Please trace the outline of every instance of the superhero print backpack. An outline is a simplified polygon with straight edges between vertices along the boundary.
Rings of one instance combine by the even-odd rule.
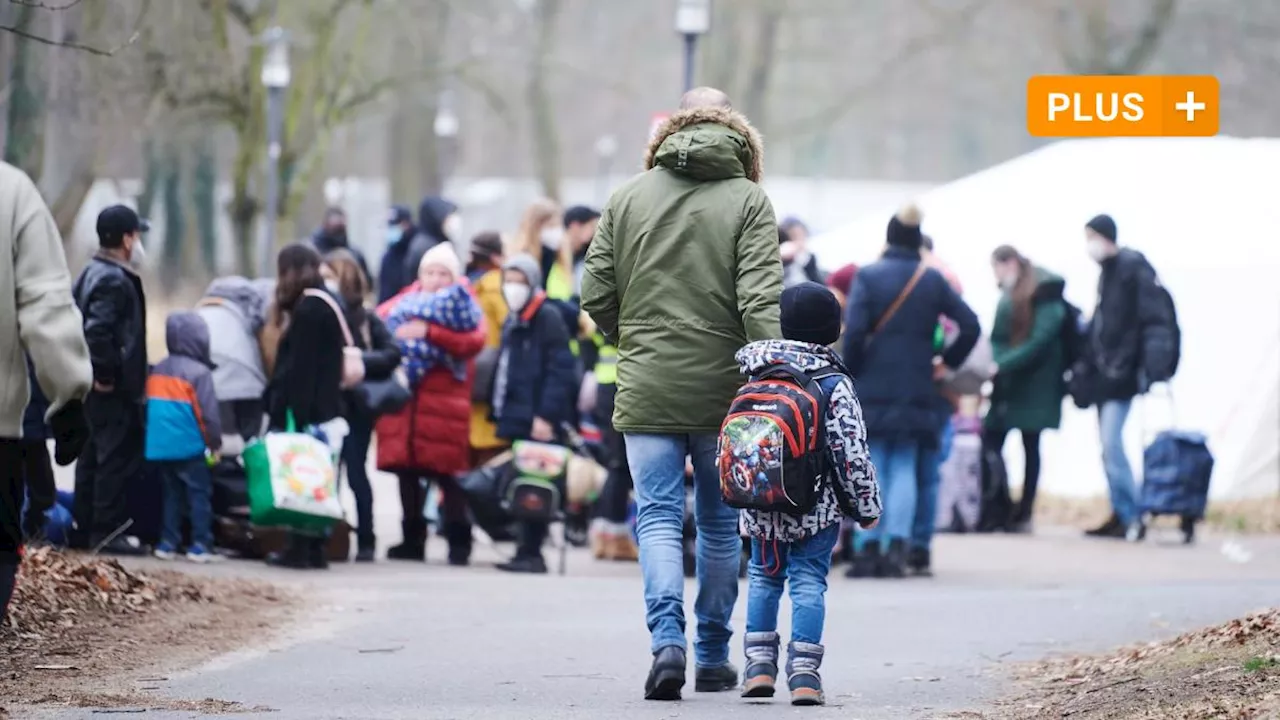
[[[813,377],[789,365],[776,365],[753,377],[738,391],[722,426],[718,441],[717,458],[723,500],[731,507],[803,515],[812,510],[821,496],[822,484],[830,468],[824,429],[827,401],[817,381],[831,373]]]

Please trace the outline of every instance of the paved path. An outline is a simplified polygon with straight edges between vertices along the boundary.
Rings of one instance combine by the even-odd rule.
[[[705,719],[792,716],[799,712],[775,700],[772,708],[747,705],[733,694],[688,694],[683,704],[644,703],[639,697],[648,661],[640,582],[635,565],[598,563],[574,552],[567,577],[511,577],[485,566],[501,556],[493,547],[479,547],[476,568],[453,569],[436,559],[426,567],[384,563],[373,566],[337,566],[329,573],[290,573],[239,561],[199,571],[262,577],[303,587],[317,602],[292,637],[170,677],[162,691],[179,698],[216,698],[272,708],[278,720],[398,719],[495,720]],[[1196,547],[1177,546],[1175,530],[1139,546],[1081,539],[1075,532],[1046,530],[1033,537],[942,537],[936,552],[940,575],[933,580],[850,581],[834,576],[828,598],[827,661],[823,671],[832,705],[805,716],[874,719],[926,718],[981,705],[1004,688],[1002,664],[1059,652],[1103,650],[1118,644],[1158,638],[1239,615],[1280,598],[1280,538],[1244,539],[1254,558],[1241,564],[1221,552],[1222,538],[1204,537]],[[89,717],[88,710],[17,715],[53,719]],[[380,527],[394,527],[394,508],[380,504]],[[396,496],[382,476],[376,490],[382,499]],[[148,718],[188,718],[192,714],[150,712]],[[433,542],[432,554],[443,552],[442,541]]]

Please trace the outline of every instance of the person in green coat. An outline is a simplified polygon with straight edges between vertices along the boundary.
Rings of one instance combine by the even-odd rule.
[[[1067,315],[1063,294],[1065,282],[1061,277],[1034,265],[1014,248],[1006,245],[996,249],[992,256],[992,268],[1003,293],[998,305],[991,335],[991,343],[996,370],[989,409],[984,422],[984,447],[1001,452],[1008,433],[1015,430],[1020,433],[1026,459],[1023,490],[1017,505],[1012,508],[1003,527],[1014,532],[1029,532],[1040,468],[1040,436],[1043,431],[1059,428],[1064,390],[1065,357],[1061,330]],[[1002,497],[1008,498],[1007,487]]]
[[[686,648],[682,538],[685,499],[684,470],[687,456],[693,463],[696,509],[698,592],[695,684],[698,691],[726,691],[738,686],[737,671],[729,661],[730,619],[737,595],[740,542],[737,511],[722,503],[715,457],[718,432],[742,379],[733,356],[746,343],[780,337],[779,302],[783,279],[776,216],[762,186],[763,146],[759,135],[719,90],[700,88],[687,93],[677,111],[657,131],[646,152],[645,171],[627,182],[608,200],[586,259],[581,291],[582,307],[618,351],[614,428],[623,435],[637,499],[637,528],[653,663],[644,689],[647,700],[678,700],[685,681]]]

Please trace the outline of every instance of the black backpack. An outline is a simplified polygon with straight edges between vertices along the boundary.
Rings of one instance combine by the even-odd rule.
[[[1143,330],[1143,346],[1142,367],[1146,374],[1149,382],[1166,382],[1173,378],[1179,366],[1181,349],[1181,332],[1173,299],[1167,288],[1161,283],[1157,276],[1154,280],[1159,312],[1154,322]]]
[[[1063,348],[1064,358],[1064,367],[1070,369],[1086,357],[1087,349],[1087,330],[1081,309],[1064,298],[1062,302],[1065,308],[1065,315],[1060,330],[1061,343]]]
[[[788,365],[775,365],[752,377],[738,392],[722,425],[717,448],[717,459],[723,500],[731,507],[803,515],[813,510],[821,495],[822,485],[830,469],[824,427],[828,401],[817,380],[841,373],[834,369],[815,376]]]

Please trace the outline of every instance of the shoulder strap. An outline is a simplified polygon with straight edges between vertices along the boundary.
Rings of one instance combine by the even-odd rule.
[[[927,270],[926,264],[922,260],[906,284],[874,326],[873,333],[879,333],[886,324],[896,313],[915,288]]]
[[[316,297],[326,302],[334,312],[339,322],[343,333],[346,346],[350,347],[355,346],[354,339],[345,317],[338,303],[326,292],[313,289],[307,289],[303,291],[305,296]]]

